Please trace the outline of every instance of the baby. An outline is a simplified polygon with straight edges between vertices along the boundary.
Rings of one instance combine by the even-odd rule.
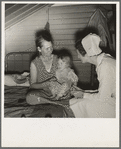
[[[71,59],[69,55],[60,55],[58,61],[58,70],[57,68],[56,73],[55,78],[54,78],[50,81],[50,85],[49,89],[50,89],[52,94],[56,97],[56,101],[57,100],[66,95],[70,90],[73,85],[75,85],[76,87],[78,80],[78,78],[76,74],[75,74],[73,69],[71,69],[72,65],[72,63]]]

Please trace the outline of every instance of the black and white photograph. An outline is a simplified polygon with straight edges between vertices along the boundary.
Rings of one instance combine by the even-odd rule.
[[[1,113],[2,131],[2,147],[119,147],[119,59],[120,55],[119,42],[119,19],[120,10],[119,7],[119,2],[102,1],[87,2],[82,1],[74,2],[38,1],[1,1],[2,10],[1,21],[2,26],[1,35],[2,33],[1,63],[2,77],[1,81],[2,87]]]

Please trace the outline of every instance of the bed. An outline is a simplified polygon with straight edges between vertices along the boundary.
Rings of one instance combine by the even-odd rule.
[[[59,118],[65,118],[74,117],[72,110],[70,109],[68,105],[65,105],[54,102],[50,102],[42,104],[36,105],[31,105],[27,104],[26,99],[26,95],[29,89],[29,86],[27,85],[20,85],[22,86],[16,85],[12,85],[11,81],[8,86],[7,82],[8,84],[8,79],[6,84],[4,81],[4,117],[7,118],[29,118],[33,117],[44,118],[54,118],[52,117]],[[5,80],[7,76],[8,77],[11,78],[14,74],[20,75],[24,73],[25,75],[25,72],[29,74],[29,68],[31,60],[35,57],[35,53],[33,52],[13,52],[8,54],[7,54],[5,58]]]

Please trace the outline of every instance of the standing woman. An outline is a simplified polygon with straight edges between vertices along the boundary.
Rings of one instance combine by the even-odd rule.
[[[72,94],[76,97],[72,99],[70,101],[70,107],[72,110],[75,116],[75,117],[86,118],[115,118],[116,116],[116,61],[111,55],[103,53],[99,46],[101,40],[99,36],[95,34],[89,34],[84,38],[76,43],[77,53],[82,63],[90,63],[95,65],[96,66],[96,70],[99,83],[99,87],[96,93],[94,90],[88,92],[88,93],[85,91],[72,91]]]
[[[31,62],[30,67],[30,90],[27,95],[26,98],[27,103],[33,105],[40,104],[40,100],[43,100],[43,98],[40,98],[41,96],[39,92],[39,89],[43,89],[48,87],[49,84],[48,81],[50,79],[54,76],[55,76],[55,72],[57,68],[57,65],[58,59],[56,55],[52,54],[53,50],[53,42],[51,34],[47,31],[46,30],[42,30],[39,32],[39,36],[36,37],[36,45],[38,52],[38,56]]]

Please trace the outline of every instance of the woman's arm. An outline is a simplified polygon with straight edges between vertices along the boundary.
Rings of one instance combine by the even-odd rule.
[[[30,84],[33,85],[31,84],[36,83],[37,79],[37,70],[33,62],[31,62],[30,67]]]
[[[30,67],[30,88],[37,89],[41,89],[48,86],[49,84],[49,82],[48,81],[40,83],[37,82],[37,71],[36,67],[33,62],[31,62]]]
[[[39,83],[35,83],[31,84],[30,88],[37,89],[41,89],[45,88],[49,86],[49,82],[45,81],[47,82]]]

